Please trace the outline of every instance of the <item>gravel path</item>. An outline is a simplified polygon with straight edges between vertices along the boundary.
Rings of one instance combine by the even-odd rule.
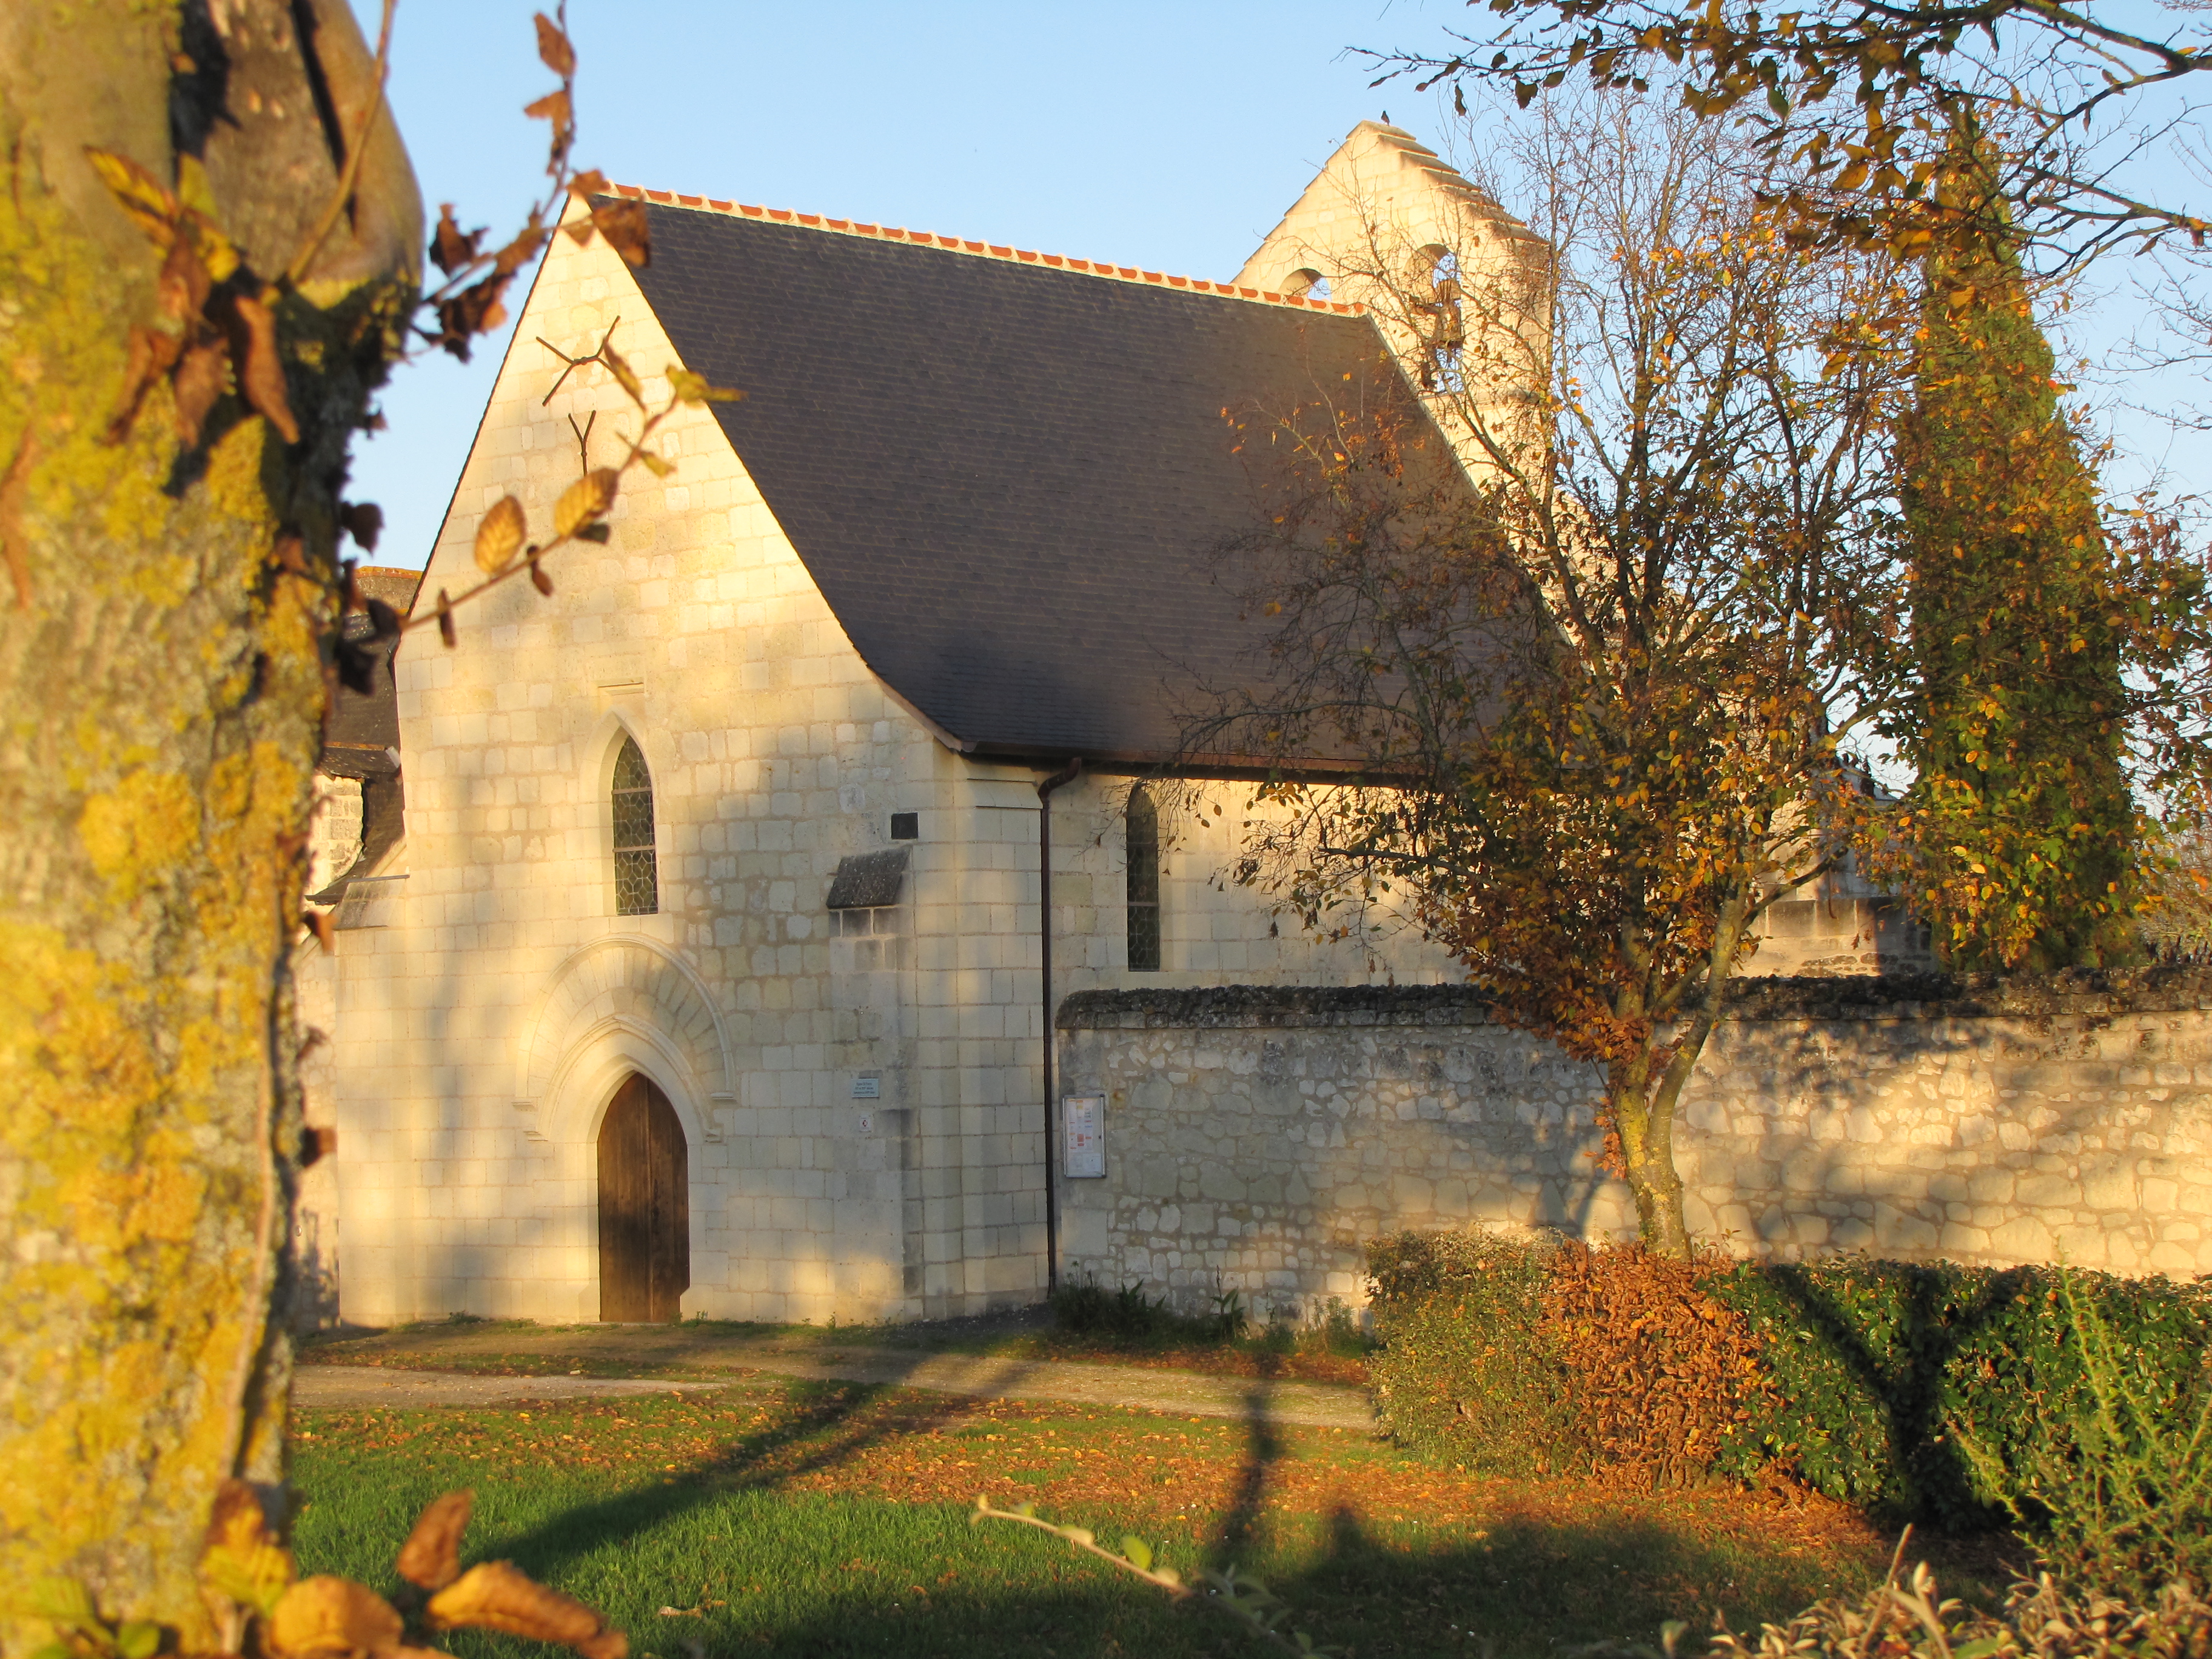
[[[370,1407],[414,1409],[434,1407],[481,1407],[526,1401],[556,1401],[579,1398],[711,1391],[728,1388],[731,1383],[555,1376],[501,1376],[373,1366],[305,1365],[295,1372],[294,1406],[303,1410],[354,1409]]]
[[[1346,1387],[1220,1376],[1158,1369],[997,1358],[846,1346],[827,1352],[817,1346],[795,1351],[769,1345],[722,1345],[699,1369],[753,1374],[680,1381],[555,1376],[501,1376],[391,1367],[307,1364],[295,1373],[295,1403],[307,1411],[379,1406],[410,1408],[688,1391],[764,1384],[772,1377],[860,1382],[988,1398],[1055,1401],[1287,1425],[1371,1430],[1374,1420],[1364,1392]]]

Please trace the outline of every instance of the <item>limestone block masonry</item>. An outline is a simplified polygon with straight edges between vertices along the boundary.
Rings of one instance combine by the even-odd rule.
[[[1694,1233],[1738,1255],[1798,1258],[1846,1250],[2002,1266],[2058,1261],[2125,1273],[2212,1273],[2212,974],[2191,969],[2032,983],[1923,979],[1745,980],[1686,1091],[1676,1147]],[[1068,997],[1057,1016],[1063,1094],[1105,1097],[1106,1177],[1064,1184],[1063,1237],[1070,1271],[1115,1285],[1133,1282],[1188,1307],[1233,1289],[1255,1310],[1310,1316],[1329,1299],[1363,1301],[1362,1243],[1396,1228],[1550,1227],[1592,1240],[1632,1237],[1635,1215],[1626,1187],[1597,1168],[1599,1076],[1546,1042],[1496,1023],[1476,992],[1436,986],[1329,990],[1099,991]]]
[[[415,635],[393,659],[406,781],[406,842],[386,867],[350,886],[314,990],[336,1042],[314,1087],[342,1149],[313,1200],[325,1244],[343,1206],[343,1316],[375,1325],[453,1313],[586,1321],[599,1314],[598,1136],[608,1102],[632,1073],[647,1077],[670,1100],[688,1146],[690,1314],[769,1320],[938,1316],[1036,1301],[1046,1283],[1039,776],[1050,769],[974,762],[948,750],[869,670],[712,413],[687,408],[654,438],[674,475],[630,474],[610,517],[607,544],[567,546],[551,563],[551,596],[513,581],[463,609],[457,649]],[[637,415],[603,366],[564,367],[611,340],[660,404],[676,352],[619,257],[561,236],[539,270],[429,563],[422,604],[476,581],[472,543],[484,512],[512,493],[540,534],[580,469],[611,462]],[[1203,817],[1194,794],[1162,877],[1160,982],[1416,981],[1449,974],[1441,952],[1409,944],[1391,953],[1280,933],[1263,896],[1218,882],[1249,787],[1218,786]],[[1053,796],[1054,983],[1069,991],[1127,981],[1122,779],[1089,775]],[[621,744],[634,739],[651,777],[657,896],[650,914],[624,914],[615,884],[610,786]],[[915,836],[898,902],[869,911],[866,948],[825,901],[842,858],[884,850],[899,818]]]

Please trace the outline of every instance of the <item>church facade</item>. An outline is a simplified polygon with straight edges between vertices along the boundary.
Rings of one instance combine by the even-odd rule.
[[[634,271],[605,244],[556,237],[534,282],[415,605],[470,586],[480,515],[512,494],[542,537],[561,490],[637,431],[638,413],[595,353],[611,343],[660,403],[673,365],[745,392],[744,402],[684,409],[654,436],[672,474],[629,473],[602,545],[563,549],[547,597],[513,581],[459,611],[456,648],[415,635],[392,661],[405,830],[337,884],[334,953],[319,963],[333,1036],[315,1110],[331,1121],[344,1317],[374,1325],[459,1312],[549,1320],[941,1316],[1036,1300],[1054,1264],[1097,1254],[1083,1211],[1054,1203],[1071,1153],[1053,1115],[1049,1012],[1079,990],[1449,981],[1453,964],[1414,939],[1321,943],[1228,878],[1249,805],[1232,756],[1193,761],[1182,740],[1194,697],[1251,659],[1257,626],[1209,568],[1208,550],[1249,519],[1255,496],[1222,416],[1404,369],[1356,295],[1325,292],[1332,246],[1382,225],[1413,248],[1510,241],[1513,222],[1401,131],[1364,123],[1233,283],[1203,282],[961,240],[645,191],[653,260]]]

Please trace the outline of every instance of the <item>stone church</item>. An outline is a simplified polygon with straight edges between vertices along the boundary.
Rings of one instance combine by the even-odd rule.
[[[551,1321],[939,1316],[1036,1300],[1054,1265],[1096,1255],[1058,1188],[1119,1168],[1114,1121],[1055,1121],[1050,1012],[1073,993],[1127,988],[1444,983],[1453,964],[1415,939],[1319,943],[1224,877],[1248,808],[1231,756],[1197,764],[1181,752],[1187,693],[1247,664],[1260,638],[1207,560],[1255,509],[1224,411],[1288,407],[1404,366],[1406,353],[1340,275],[1354,240],[1474,262],[1528,234],[1406,132],[1362,123],[1231,282],[1213,282],[926,233],[644,190],[652,261],[634,271],[603,242],[556,238],[530,292],[415,603],[469,586],[480,515],[512,493],[539,533],[579,471],[611,461],[640,416],[593,353],[610,341],[662,401],[673,364],[745,392],[743,402],[684,410],[654,440],[673,473],[626,477],[605,544],[562,550],[546,598],[514,581],[461,611],[457,649],[415,635],[390,665],[398,739],[350,775],[405,814],[373,835],[333,808],[333,948],[303,969],[302,1009],[328,1029],[310,1114],[338,1132],[302,1222],[338,1265],[345,1318],[369,1325],[465,1312]],[[1828,896],[1771,944],[1789,961],[1861,948],[1875,933],[1868,896]]]

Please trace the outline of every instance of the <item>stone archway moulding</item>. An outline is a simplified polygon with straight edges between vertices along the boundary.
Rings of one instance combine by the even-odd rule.
[[[546,1138],[565,1145],[586,1148],[596,1143],[605,1112],[622,1083],[632,1074],[645,1076],[660,1088],[679,1118],[688,1141],[694,1146],[720,1137],[700,1109],[688,1064],[664,1036],[627,1019],[603,1021],[583,1036],[561,1063],[544,1098],[536,1103]]]
[[[519,1111],[535,1112],[553,1097],[562,1074],[580,1049],[612,1030],[623,1030],[646,1039],[681,1076],[673,1080],[693,1099],[714,1108],[734,1104],[737,1096],[736,1072],[725,1025],[702,978],[682,958],[659,942],[633,935],[617,935],[593,942],[574,953],[555,971],[534,1010],[520,1053],[514,1101]],[[720,1138],[712,1119],[701,1126],[710,1138]]]

